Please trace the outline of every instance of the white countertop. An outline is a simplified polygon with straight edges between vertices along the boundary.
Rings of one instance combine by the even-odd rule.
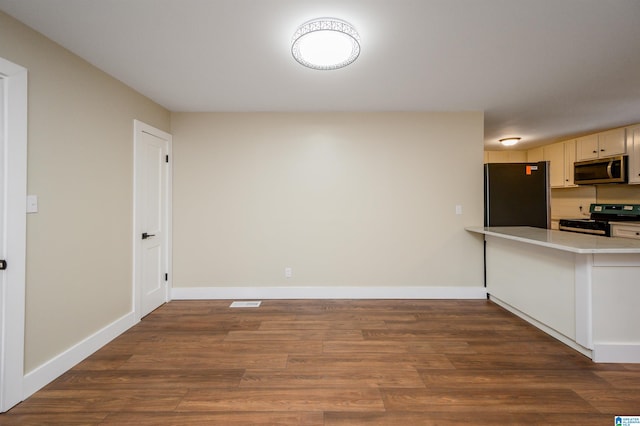
[[[625,254],[634,253],[640,254],[640,240],[615,237],[607,237],[531,227],[467,227],[466,230],[472,232],[521,242],[580,254],[601,253]]]

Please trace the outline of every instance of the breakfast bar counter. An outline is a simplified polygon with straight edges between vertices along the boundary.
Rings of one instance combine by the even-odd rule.
[[[624,238],[616,238],[554,230],[544,229],[532,227],[520,226],[522,227],[471,227],[465,228],[469,231],[497,237],[550,248],[581,254],[602,254],[609,253],[620,254],[625,253],[640,254],[640,240]]]
[[[485,283],[490,299],[597,362],[629,362],[640,363],[640,240],[607,237],[528,227],[470,227],[466,230],[481,235],[485,241]]]

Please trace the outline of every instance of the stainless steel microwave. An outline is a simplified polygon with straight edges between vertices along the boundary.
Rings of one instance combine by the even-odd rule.
[[[616,183],[627,183],[627,157],[622,155],[613,157],[577,162],[574,163],[574,180],[575,184],[593,184]]]

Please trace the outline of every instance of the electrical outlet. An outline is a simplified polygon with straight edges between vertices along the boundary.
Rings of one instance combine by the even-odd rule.
[[[36,195],[27,195],[27,202],[26,213],[38,213],[38,196]]]
[[[292,268],[290,267],[285,267],[284,274],[285,274],[285,278],[291,278],[292,276]]]

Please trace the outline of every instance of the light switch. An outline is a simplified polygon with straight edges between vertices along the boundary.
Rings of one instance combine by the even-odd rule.
[[[458,215],[462,215],[462,205],[456,205],[455,208],[455,214]]]
[[[27,200],[26,213],[37,213],[38,211],[38,196],[36,195],[27,195]]]

